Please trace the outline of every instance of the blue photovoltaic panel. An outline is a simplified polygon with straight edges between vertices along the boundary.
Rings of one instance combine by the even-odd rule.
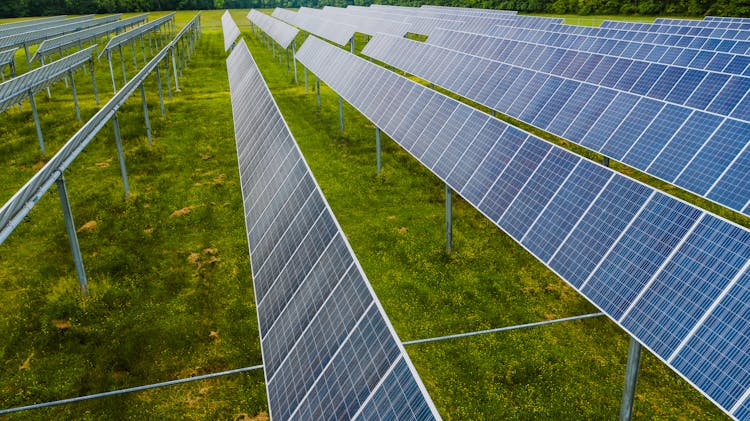
[[[372,414],[415,420],[440,419],[438,414],[417,375],[303,158],[243,40],[240,41],[227,60],[240,174],[260,331],[270,415],[275,419],[351,419],[357,416],[373,418]]]
[[[356,27],[340,21],[328,19],[321,15],[311,13],[309,8],[302,8],[297,12],[276,8],[272,15],[274,17],[297,27],[307,32],[314,34],[343,46],[349,42],[357,31]],[[308,12],[303,12],[303,9],[308,10]]]
[[[745,292],[735,290],[750,279],[750,231],[714,216],[631,179],[542,140],[407,79],[310,36],[300,50],[297,59],[424,164],[429,156],[428,168],[590,300],[729,414],[745,413],[742,404],[750,393],[749,368],[750,306]],[[433,131],[431,145],[424,147],[420,135],[435,117],[431,110],[440,110],[453,101],[454,114],[465,109],[463,121],[451,120],[455,127]],[[444,152],[436,159],[432,144],[438,144]],[[705,368],[713,361],[722,361],[716,368]],[[716,348],[704,354],[703,348],[709,344]],[[661,324],[677,323],[668,330]],[[674,317],[671,322],[665,316],[666,312]]]
[[[99,54],[99,58],[113,49],[128,43],[140,36],[147,33],[158,29],[169,22],[174,20],[175,12],[172,12],[166,15],[115,36],[111,38]]]
[[[385,35],[376,35],[363,50],[364,54],[401,69],[458,94],[612,158],[628,163],[638,169],[743,213],[750,196],[742,196],[743,201],[721,194],[711,195],[713,185],[722,186],[724,177],[741,175],[738,157],[748,152],[747,122],[650,98],[616,89],[573,80],[433,45]],[[664,93],[652,96],[671,96],[678,103],[696,97],[712,73],[681,69],[676,78],[663,77]],[[590,73],[590,77],[599,80],[624,73],[622,68],[615,69],[615,58],[596,61],[602,70]],[[423,109],[412,109],[394,134],[401,136]],[[459,37],[454,40],[444,39],[445,43],[462,48],[462,36],[471,39],[482,36],[458,33]],[[459,171],[448,179],[461,188],[467,177]],[[565,54],[561,52],[557,57],[540,57],[548,62],[561,62]],[[520,58],[528,55],[526,50],[512,53]],[[467,157],[476,161],[483,156],[481,152]],[[683,86],[694,86],[694,91],[684,90]],[[746,194],[742,187],[738,187],[738,194]],[[736,109],[750,108],[739,103]],[[663,75],[671,74],[668,67]],[[545,63],[542,67],[555,67]]]

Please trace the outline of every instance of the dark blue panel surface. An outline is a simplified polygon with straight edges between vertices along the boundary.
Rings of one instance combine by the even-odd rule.
[[[485,124],[469,146],[464,151],[458,162],[447,178],[448,183],[457,191],[464,191],[464,186],[470,178],[479,165],[485,158],[492,147],[505,129],[505,125],[500,123],[496,120],[485,116],[484,118]]]
[[[658,192],[636,218],[583,288],[582,292],[615,318],[619,318],[646,284],[656,272],[660,265],[677,245],[700,215],[699,210]]]
[[[620,124],[631,111],[638,100],[638,97],[632,94],[621,92],[611,103],[609,107],[602,111],[601,115],[591,129],[579,143],[590,149],[597,151],[601,148]]]
[[[714,73],[709,73],[704,79],[687,101],[685,104],[688,106],[700,109],[706,109],[711,102],[715,98],[717,93],[722,89],[729,78],[730,75]]]
[[[400,360],[392,371],[373,395],[371,399],[363,409],[360,415],[363,420],[400,420],[407,419],[422,420],[430,420],[435,419],[421,394],[419,387],[410,373],[404,360]]]
[[[642,134],[661,110],[663,103],[643,97],[635,106],[632,111],[609,138],[606,144],[600,149],[601,153],[617,160],[621,160],[627,151],[640,139]]]
[[[601,114],[609,105],[615,97],[616,91],[605,89],[599,89],[588,101],[584,107],[578,109],[578,116],[572,124],[568,128],[565,133],[564,137],[578,143],[582,140],[583,136],[588,132]]]
[[[664,268],[631,311],[622,322],[624,326],[640,338],[664,359],[668,359],[681,341],[729,283],[735,276],[750,256],[750,233],[736,226],[712,216],[706,216],[699,223],[675,256]]]
[[[708,111],[717,113],[723,115],[730,115],[731,111],[736,107],[741,100],[750,90],[750,78],[734,76],[729,80],[719,94],[712,98],[713,100],[707,108]]]
[[[701,81],[705,78],[708,73],[704,71],[689,69],[671,90],[665,99],[670,102],[682,104],[687,100]]]
[[[690,116],[691,111],[685,108],[668,104],[662,110],[637,142],[622,159],[627,164],[643,170],[650,164],[666,144],[674,135],[683,123]]]
[[[750,148],[746,148],[730,166],[725,173],[716,184],[708,193],[708,197],[736,210],[742,210],[750,199]]]

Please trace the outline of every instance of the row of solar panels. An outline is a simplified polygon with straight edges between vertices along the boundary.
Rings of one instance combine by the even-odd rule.
[[[739,419],[750,419],[750,369],[745,362],[750,356],[750,350],[745,345],[750,333],[750,231],[551,144],[434,91],[310,36],[296,55],[302,63],[468,201],[608,315],[729,414]]]
[[[403,419],[423,420],[440,418],[435,408],[382,308],[291,134],[244,41],[240,40],[227,59],[239,167],[260,332],[270,416],[276,419]],[[234,45],[234,38],[224,38],[227,45]],[[225,35],[233,37],[233,31],[225,27]]]

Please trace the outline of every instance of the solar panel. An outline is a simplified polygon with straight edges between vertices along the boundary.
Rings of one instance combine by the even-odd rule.
[[[104,36],[114,32],[118,32],[146,21],[148,18],[148,14],[141,15],[106,24],[83,30],[58,37],[44,40],[36,51],[32,57],[32,61],[62,49],[77,45],[80,46],[82,42],[89,41],[95,41]]]
[[[92,55],[96,46],[90,46],[90,47],[23,74],[0,84],[0,112],[4,111],[28,97],[30,91],[36,93],[58,81],[66,77],[70,71],[78,68],[92,60]]]
[[[270,416],[276,419],[350,419],[380,415],[385,418],[423,420],[440,418],[370,285],[290,132],[244,42],[240,41],[227,60],[240,174],[259,325]]]
[[[276,8],[273,13],[272,16],[288,23],[308,32],[329,40],[339,45],[344,46],[353,38],[357,29],[351,25],[319,17],[312,13],[297,13],[282,9]],[[300,10],[307,8],[301,8]]]
[[[299,32],[299,30],[288,24],[283,22],[280,20],[269,16],[254,9],[252,9],[247,16],[248,20],[259,27],[273,39],[284,49],[288,48]]]
[[[573,49],[549,46],[482,35],[442,31],[427,42],[429,43],[526,68],[608,87],[701,110],[705,110],[724,115],[731,115],[737,102],[741,101],[750,87],[750,77],[725,74],[721,72],[688,70],[683,66],[655,66],[646,60],[624,58],[614,55],[583,52]],[[731,98],[719,107],[715,101],[720,100],[721,92]],[[672,81],[661,76],[679,74],[679,79]],[[660,88],[669,89],[666,96]],[[704,57],[703,62],[709,62],[711,57]],[[581,71],[581,66],[587,66],[585,72]],[[741,118],[737,112],[735,118]]]
[[[37,21],[24,21],[22,25],[18,25],[10,27],[0,27],[0,38],[12,35],[47,29],[52,27],[80,22],[88,21],[93,19],[93,15],[86,15],[67,19],[56,19],[49,21],[35,22]]]
[[[736,417],[745,414],[750,387],[747,339],[750,335],[750,313],[747,309],[750,286],[750,231],[545,141],[439,93],[310,36],[298,53],[297,59],[452,188],[649,349],[726,412]]]
[[[0,24],[0,31],[3,30],[37,24],[48,22],[61,21],[67,17],[64,15],[59,16],[55,16],[40,18],[28,19],[15,22],[6,23]]]
[[[742,54],[727,53],[719,51],[704,50],[639,41],[615,40],[606,37],[563,33],[549,30],[540,30],[528,28],[522,31],[510,26],[496,26],[492,32],[493,36],[500,38],[527,42],[603,54],[614,55],[623,58],[639,59],[655,63],[684,66],[690,68],[708,70],[740,75],[745,74],[750,64],[750,58]],[[435,32],[434,37],[447,37],[452,35],[439,30]]]
[[[235,43],[236,39],[241,36],[240,30],[235,22],[232,18],[228,10],[226,10],[222,16],[221,19],[224,38],[224,48],[226,52],[231,49]]]
[[[56,26],[37,31],[26,32],[1,38],[0,39],[0,49],[15,47],[34,45],[46,39],[92,27],[116,21],[120,19],[120,14],[119,14],[73,23]]]
[[[17,51],[17,49],[12,49],[4,51],[0,51],[0,74],[2,74],[3,82],[5,77],[4,74],[4,66],[10,66],[12,70],[11,74],[14,73],[14,68],[15,64],[14,58]],[[14,77],[14,74],[12,74],[11,77]]]
[[[363,50],[363,54],[397,67],[472,100],[639,169],[649,174],[740,212],[745,212],[750,195],[738,180],[747,176],[744,165],[750,142],[750,126],[749,122],[684,107],[602,86],[598,86],[473,56],[431,45],[380,34],[373,38]],[[716,103],[735,107],[738,100],[730,94],[718,95]],[[585,71],[586,65],[573,64],[574,71]],[[729,181],[740,183],[736,188],[728,189]],[[747,96],[747,86],[739,96]],[[536,55],[525,53],[520,57],[525,55],[536,59]]]
[[[143,35],[149,32],[157,30],[162,26],[174,20],[175,12],[173,12],[161,17],[111,38],[109,41],[99,54],[99,58],[114,49],[126,44]]]
[[[379,33],[385,33],[399,36],[403,36],[410,32],[410,23],[396,22],[392,20],[366,16],[358,13],[353,13],[346,8],[326,7],[322,10],[316,9],[310,9],[301,10],[302,13],[308,13],[313,10],[319,13],[321,17],[333,20],[344,18],[347,23],[357,28],[357,32],[372,35]]]
[[[603,21],[600,28],[610,29],[609,28],[641,31],[665,34],[676,34],[691,35],[731,40],[746,40],[750,39],[750,30],[723,28],[697,27],[678,25],[666,25],[650,24],[620,21]]]

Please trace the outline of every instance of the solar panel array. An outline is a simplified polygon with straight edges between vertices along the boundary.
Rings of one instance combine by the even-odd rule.
[[[69,71],[79,68],[88,62],[92,60],[92,55],[96,46],[90,46],[90,47],[30,71],[0,84],[0,112],[4,111],[28,97],[30,91],[36,93],[58,81],[68,76]]]
[[[236,23],[232,18],[228,10],[226,10],[223,14],[221,18],[223,34],[224,38],[224,48],[227,52],[235,43],[238,37],[240,37],[241,33]]]
[[[8,65],[12,65],[14,62],[14,58],[16,53],[18,49],[9,49],[11,50],[0,51],[0,72],[3,71],[4,67]]]
[[[99,57],[103,56],[109,51],[131,42],[135,39],[149,32],[157,30],[169,22],[174,20],[175,12],[173,12],[152,21],[111,38],[107,44],[99,54]]]
[[[551,65],[565,69],[561,76],[477,57],[428,44],[411,43],[407,40],[388,39],[390,45],[408,45],[408,48],[389,50],[386,44],[380,50],[372,40],[362,52],[394,65],[482,104],[593,150],[739,212],[750,214],[750,188],[745,188],[750,157],[748,116],[731,112],[735,107],[742,112],[750,111],[746,105],[748,84],[728,84],[718,95],[711,85],[699,85],[696,93],[709,89],[710,94],[701,94],[700,98],[708,104],[705,111],[655,98],[666,97],[670,92],[683,93],[678,79],[662,83],[663,78],[645,78],[644,85],[636,84],[632,90],[636,92],[644,86],[663,95],[649,97],[613,87],[619,78],[629,75],[617,68],[608,69],[611,81],[598,84],[577,81],[564,72],[589,72],[592,67],[563,61],[553,62],[551,56],[518,55],[520,60],[550,60]],[[734,117],[724,117],[718,114],[730,114]]]
[[[9,27],[0,27],[0,38],[12,35],[47,29],[52,27],[80,22],[89,21],[93,19],[93,15],[87,15],[66,19],[54,19],[54,20],[38,22],[34,21],[28,21],[23,23],[25,24]]]
[[[317,13],[321,17],[333,20],[340,20],[343,18],[346,23],[355,26],[358,32],[370,35],[374,35],[378,33],[385,33],[400,36],[405,36],[410,30],[411,23],[400,22],[376,17],[372,17],[352,12],[345,8],[327,7],[321,10],[318,9],[302,8],[297,13]]]
[[[608,55],[584,52],[566,48],[555,47],[474,34],[443,31],[427,43],[519,66],[523,68],[561,76],[571,79],[603,86],[696,109],[745,120],[750,116],[747,109],[741,104],[750,84],[750,76],[730,75],[719,72],[690,70],[682,66],[654,64],[644,60],[637,60]]]
[[[0,31],[3,31],[7,29],[22,27],[39,24],[47,22],[62,21],[67,17],[64,14],[59,16],[55,16],[40,18],[29,19],[20,21],[0,24]]]
[[[298,60],[476,208],[723,409],[737,418],[747,418],[750,392],[750,347],[746,346],[750,337],[750,231],[545,141],[439,93],[310,36],[297,54]]]
[[[28,46],[36,44],[46,39],[56,37],[68,33],[82,30],[88,28],[116,21],[120,19],[120,14],[100,18],[87,20],[79,22],[51,27],[42,30],[27,32],[0,38],[0,49],[12,47]]]
[[[353,38],[357,30],[354,26],[344,23],[322,18],[311,14],[302,14],[279,8],[275,8],[271,16],[286,22],[303,30],[329,40],[339,45],[344,46]]]
[[[273,419],[374,419],[423,420],[440,418],[432,403],[317,184],[244,42],[240,40],[227,62],[244,207],[270,412]]]
[[[675,34],[708,37],[730,40],[750,40],[750,30],[746,30],[726,28],[696,27],[677,25],[666,25],[639,23],[620,21],[603,21],[600,28],[614,29],[634,30],[648,32],[667,34]]]
[[[117,32],[142,23],[148,19],[148,14],[144,14],[110,23],[79,31],[58,37],[44,40],[36,51],[32,57],[32,61],[45,56],[59,51],[59,50],[79,45],[83,42],[90,41],[96,41],[100,38],[113,32]]]
[[[255,25],[259,27],[284,49],[288,48],[299,32],[299,30],[288,24],[278,19],[269,16],[254,9],[253,9],[247,14],[247,19]]]
[[[653,23],[663,25],[678,25],[682,26],[705,27],[722,28],[745,29],[750,29],[750,23],[741,21],[719,20],[707,20],[685,19],[661,18],[656,18]]]
[[[696,69],[708,70],[740,75],[750,75],[750,57],[742,54],[727,53],[719,51],[700,50],[691,48],[633,41],[619,40],[595,36],[562,33],[548,30],[526,29],[520,32],[514,27],[507,26],[494,28],[493,35],[499,38],[510,39],[595,53],[613,55],[628,59],[638,59],[656,63],[681,66]],[[434,36],[451,36],[438,30]]]

